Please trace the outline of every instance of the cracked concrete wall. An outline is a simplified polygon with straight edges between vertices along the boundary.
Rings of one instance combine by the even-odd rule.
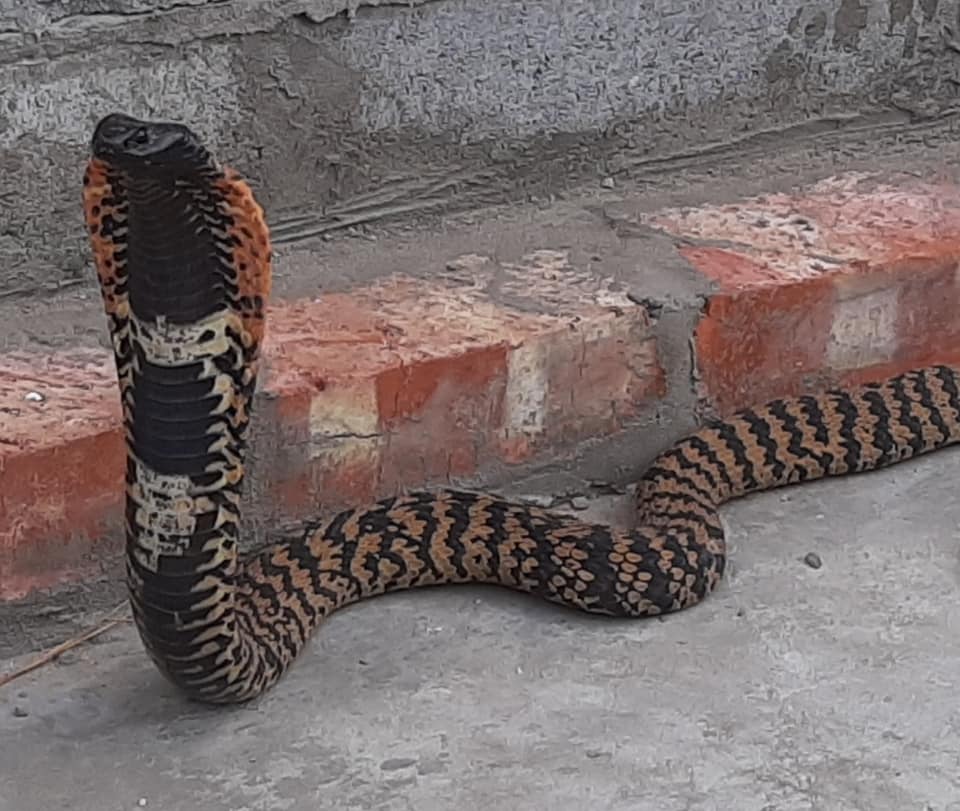
[[[0,295],[31,295],[88,278],[78,199],[86,142],[96,120],[109,110],[186,120],[256,183],[282,238],[297,238],[296,223],[331,215],[372,221],[403,209],[405,200],[415,198],[429,208],[506,200],[588,176],[615,153],[653,155],[788,124],[894,104],[926,116],[952,106],[960,83],[960,0],[419,0],[397,1],[279,0],[0,0]]]

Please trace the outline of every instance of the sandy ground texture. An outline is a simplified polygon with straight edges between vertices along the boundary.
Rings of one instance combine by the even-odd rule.
[[[144,808],[168,811],[281,811],[301,809],[408,811],[514,809],[657,811],[960,810],[960,712],[956,700],[960,670],[959,507],[954,497],[960,451],[947,450],[888,470],[754,496],[724,508],[734,562],[722,588],[700,607],[659,620],[621,621],[589,618],[491,587],[452,587],[394,595],[354,606],[331,618],[292,671],[266,698],[240,709],[210,709],[185,702],[153,669],[128,623],[0,689],[0,811],[99,811]],[[622,517],[624,497],[604,496],[586,505],[591,517]],[[28,652],[0,664],[0,673],[31,660]]]

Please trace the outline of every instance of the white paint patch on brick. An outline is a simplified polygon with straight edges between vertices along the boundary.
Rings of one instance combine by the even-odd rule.
[[[372,469],[378,467],[380,450],[383,438],[379,431],[378,405],[374,382],[371,378],[354,386],[346,385],[333,385],[313,397],[310,404],[309,416],[310,442],[308,457],[313,460],[322,460],[322,467],[332,470],[361,467]]]
[[[354,470],[369,471],[375,470],[379,467],[381,458],[381,448],[384,441],[381,436],[371,438],[345,438],[336,440],[325,446],[312,447],[308,457],[316,463],[318,469],[339,472]]]
[[[516,348],[508,356],[508,374],[505,398],[505,409],[504,430],[506,438],[519,437],[533,437],[542,433],[545,425],[547,396],[548,390],[547,354],[546,347],[538,341],[533,341]]]
[[[315,395],[311,400],[309,414],[309,424],[311,444],[310,458],[328,454],[333,447],[347,448],[357,446],[366,446],[379,437],[379,420],[377,399],[373,380],[367,380],[364,385],[354,386],[334,385]]]
[[[191,52],[176,60],[160,60],[139,68],[106,68],[89,63],[87,70],[44,82],[17,82],[5,71],[0,71],[0,79],[6,87],[4,97],[6,127],[0,130],[0,147],[11,147],[23,136],[38,137],[63,144],[86,146],[94,123],[108,111],[122,111],[136,115],[192,122],[204,137],[218,136],[223,129],[235,123],[230,111],[239,111],[239,84],[233,64],[233,51],[230,47],[208,43],[202,53]],[[216,99],[215,108],[210,105],[210,98]]]
[[[835,369],[854,369],[891,360],[897,346],[898,293],[896,288],[881,288],[857,295],[841,298],[835,305],[833,322],[827,347],[827,365]]]

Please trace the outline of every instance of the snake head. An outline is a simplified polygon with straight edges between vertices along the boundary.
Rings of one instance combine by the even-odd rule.
[[[212,166],[212,158],[195,133],[184,125],[166,122],[144,121],[119,113],[113,113],[100,120],[94,131],[91,146],[94,156],[131,173],[167,176],[178,176],[195,172]]]

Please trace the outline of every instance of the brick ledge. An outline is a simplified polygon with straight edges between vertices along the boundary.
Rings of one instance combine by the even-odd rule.
[[[668,337],[656,315],[668,304],[663,291],[616,281],[598,265],[576,263],[563,245],[533,245],[513,262],[477,254],[453,256],[426,281],[399,275],[315,300],[277,301],[272,305],[259,397],[248,508],[268,523],[288,523],[312,517],[318,503],[329,509],[414,487],[479,476],[487,469],[557,458],[587,440],[616,436],[665,401],[724,412],[770,397],[880,376],[912,366],[960,357],[960,319],[954,313],[960,287],[960,189],[946,184],[883,185],[863,176],[831,178],[799,193],[647,214],[631,214],[627,200],[620,215],[669,234],[709,297],[691,314],[692,332]],[[0,601],[87,576],[118,551],[122,453],[113,359],[103,350],[80,348],[71,352],[0,355]],[[661,345],[667,338],[692,344],[697,375],[679,392]],[[675,438],[667,421],[649,439],[659,450]],[[648,260],[640,239],[626,245],[638,267]]]

